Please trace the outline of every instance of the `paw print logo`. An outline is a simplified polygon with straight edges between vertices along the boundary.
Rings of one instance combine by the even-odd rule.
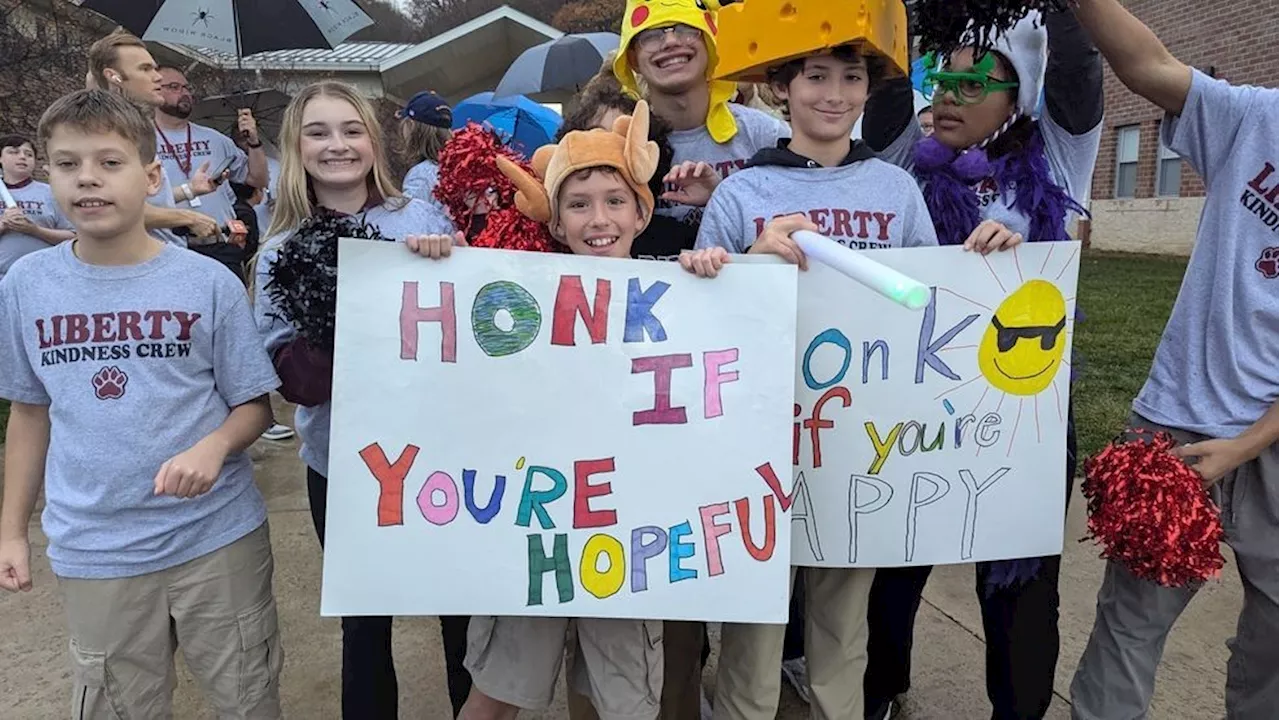
[[[1264,249],[1259,258],[1255,263],[1255,269],[1268,279],[1275,279],[1280,276],[1280,247],[1273,246]]]
[[[101,400],[112,400],[121,398],[125,393],[128,380],[127,374],[116,366],[108,366],[101,369],[93,376],[91,381],[94,388],[96,397]]]

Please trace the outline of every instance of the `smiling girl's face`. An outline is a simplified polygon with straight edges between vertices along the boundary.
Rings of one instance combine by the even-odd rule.
[[[306,172],[314,182],[330,188],[345,188],[366,183],[374,164],[374,149],[369,130],[365,125],[355,107],[343,99],[320,95],[308,102],[303,111],[300,144],[301,159]]]

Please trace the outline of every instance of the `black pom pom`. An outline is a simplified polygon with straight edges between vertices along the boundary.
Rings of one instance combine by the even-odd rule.
[[[377,240],[387,240],[376,227],[365,224],[350,216],[322,210],[304,222],[297,232],[285,240],[269,269],[270,280],[262,287],[280,313],[281,319],[292,324],[312,349],[328,353],[333,350],[336,303],[338,240],[343,237]]]
[[[1065,11],[1072,4],[1070,0],[1024,0],[1020,2],[1009,0],[918,0],[913,7],[913,32],[919,36],[921,52],[935,52],[944,57],[961,47],[970,46],[979,52],[990,50],[996,40],[1034,9],[1044,13]],[[966,32],[971,24],[976,30],[971,34]]]

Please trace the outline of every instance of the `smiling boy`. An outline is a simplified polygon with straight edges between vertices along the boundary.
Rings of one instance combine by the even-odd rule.
[[[713,79],[717,61],[718,9],[737,0],[629,0],[622,20],[621,45],[613,66],[615,75],[628,93],[639,98],[641,81],[653,112],[674,128],[667,139],[674,151],[673,166],[688,162],[706,162],[723,178],[741,169],[758,150],[773,147],[778,139],[790,134],[785,123],[765,112],[728,102],[737,93],[736,83]],[[701,208],[661,201],[656,212],[697,226],[701,216]]]
[[[918,186],[908,173],[879,159],[861,142],[849,138],[870,89],[887,73],[887,58],[852,45],[821,50],[762,70],[774,93],[782,99],[791,122],[792,137],[756,154],[746,168],[727,179],[714,191],[700,227],[697,250],[681,257],[681,265],[701,276],[714,277],[732,253],[770,253],[805,267],[807,259],[790,235],[800,229],[819,232],[850,248],[863,249],[935,246],[938,241]],[[867,605],[875,569],[866,568],[805,568],[805,647],[814,718],[862,718],[864,710],[862,679],[867,662]],[[725,623],[722,628],[722,645],[714,711],[716,720],[767,720],[777,715],[785,625]]]
[[[17,259],[29,253],[44,249],[70,238],[74,234],[59,227],[60,221],[49,185],[35,180],[32,176],[35,168],[36,154],[33,142],[20,135],[0,136],[0,170],[6,190],[17,203],[16,207],[0,208],[0,273],[1,279]]]
[[[32,589],[28,524],[42,486],[46,500],[42,523],[68,622],[76,708],[84,718],[115,717],[120,706],[136,717],[170,717],[175,643],[221,717],[279,718],[279,675],[283,663],[272,583],[272,558],[264,506],[246,449],[270,423],[267,394],[280,384],[259,339],[242,285],[214,261],[150,237],[143,222],[147,199],[162,187],[152,127],[135,106],[116,93],[88,89],[63,97],[47,109],[38,128],[50,156],[52,195],[77,232],[74,240],[21,258],[0,281],[0,396],[13,401],[6,436],[4,499],[0,516],[0,588],[13,593]]]
[[[551,704],[565,651],[570,621],[576,624],[575,644],[568,682],[573,691],[588,698],[601,720],[652,720],[658,717],[663,675],[662,621],[624,619],[473,616],[469,627],[466,666],[472,676],[473,688],[460,716],[469,720],[511,720],[522,710],[545,710]],[[654,197],[647,184],[658,163],[658,146],[648,139],[648,104],[640,102],[633,117],[623,116],[615,121],[612,132],[600,129],[569,132],[558,145],[542,147],[530,162],[537,176],[532,177],[504,157],[497,158],[498,166],[517,186],[516,204],[524,214],[547,225],[553,236],[576,254],[598,257],[629,258],[632,243],[653,215]]]

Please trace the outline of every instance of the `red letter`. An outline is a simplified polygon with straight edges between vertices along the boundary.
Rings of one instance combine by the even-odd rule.
[[[46,335],[45,328],[45,320],[41,318],[35,320],[35,325],[37,329],[39,340],[39,347],[42,349],[50,347],[55,343]],[[56,323],[52,323],[56,328]]]
[[[78,344],[87,342],[90,338],[88,317],[82,314],[66,315],[67,325],[66,342],[69,344]]]
[[[180,328],[176,340],[181,341],[189,341],[191,338],[191,330],[194,325],[201,317],[201,313],[188,313],[180,311],[173,311],[173,317],[178,321]]]
[[[419,306],[417,282],[404,282],[402,293],[402,304],[400,312],[401,358],[407,360],[417,360],[418,352],[418,324],[422,322],[439,322],[441,326],[441,362],[456,363],[456,317],[454,301],[454,285],[449,282],[440,282],[440,306],[423,308]]]
[[[593,344],[606,343],[608,314],[611,291],[610,281],[606,279],[597,279],[593,309],[588,307],[582,283],[581,276],[561,276],[554,307],[551,344],[561,346],[575,346],[574,332],[575,315],[581,315]]]
[[[144,312],[144,319],[151,321],[151,331],[148,337],[153,340],[161,340],[165,338],[163,324],[172,318],[172,312],[165,310],[157,311],[153,310]]]
[[[589,484],[590,475],[615,471],[614,457],[605,459],[576,461],[574,465],[575,488],[574,495],[574,516],[573,525],[575,529],[606,527],[617,524],[616,510],[592,510],[589,505],[590,498],[611,495],[611,483],[607,482],[596,485]]]
[[[1270,163],[1267,163],[1260,174],[1249,183],[1249,187],[1251,187],[1262,195],[1266,195],[1267,190],[1262,186],[1262,182],[1276,172],[1276,167]]]
[[[96,313],[92,315],[93,325],[93,343],[112,342],[118,338],[112,336],[112,321],[115,317],[115,313]]]
[[[378,443],[374,443],[361,450],[360,456],[380,486],[377,514],[378,526],[403,525],[403,499],[405,479],[419,451],[418,446],[408,445],[393,464],[389,462],[384,452]]]
[[[685,407],[672,407],[670,403],[671,379],[673,369],[692,367],[692,354],[685,353],[660,356],[655,356],[632,359],[632,374],[647,372],[654,372],[655,396],[654,409],[633,412],[633,426],[649,424],[682,424],[687,423]]]
[[[765,495],[762,499],[764,509],[765,527],[765,538],[762,546],[756,547],[751,538],[749,500],[744,497],[735,501],[736,512],[741,529],[744,546],[753,559],[762,562],[767,561],[773,554],[776,541],[776,520],[773,499]]]
[[[777,498],[781,507],[784,512],[788,510],[792,502],[791,498],[783,494],[780,482],[770,463],[765,463],[755,469],[770,488],[773,493]]]
[[[819,435],[821,429],[834,429],[834,420],[821,419],[821,414],[823,406],[834,397],[840,398],[843,406],[847,408],[851,405],[851,396],[848,390],[841,386],[835,386],[828,389],[815,404],[810,418],[803,421],[803,426],[810,431],[811,441],[813,449],[813,468],[820,468],[822,464]]]
[[[144,338],[140,325],[142,318],[141,314],[135,311],[122,311],[117,314],[118,325],[117,334],[117,341],[124,341],[129,340],[140,341]]]

